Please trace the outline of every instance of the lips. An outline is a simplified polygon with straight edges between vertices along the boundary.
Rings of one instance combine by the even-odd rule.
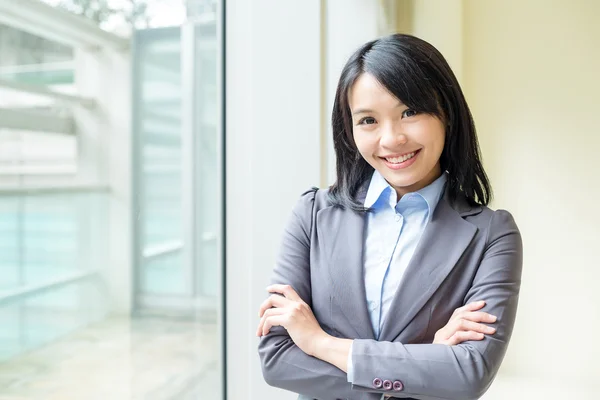
[[[385,163],[387,167],[393,170],[396,170],[408,167],[414,163],[421,150],[420,149],[413,152],[401,154],[402,155],[396,155],[385,157],[379,157]]]

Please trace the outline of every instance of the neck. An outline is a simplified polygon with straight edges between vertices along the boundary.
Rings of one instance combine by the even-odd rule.
[[[424,188],[432,183],[441,176],[442,172],[439,163],[421,180],[416,182],[412,185],[404,187],[397,187],[393,188],[396,190],[398,200],[404,195],[408,193],[415,192]]]

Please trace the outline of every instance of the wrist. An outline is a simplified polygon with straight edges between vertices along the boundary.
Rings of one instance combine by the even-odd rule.
[[[329,363],[337,367],[347,373],[348,367],[348,358],[353,341],[352,339],[339,338],[326,334],[314,341],[314,351],[312,356],[321,360]]]
[[[322,334],[318,335],[313,342],[313,345],[311,349],[310,355],[314,357],[322,359],[325,354],[329,348],[331,348],[332,343],[336,338],[330,335],[323,331]]]

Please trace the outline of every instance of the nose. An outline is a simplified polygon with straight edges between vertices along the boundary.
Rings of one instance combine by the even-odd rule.
[[[383,128],[380,140],[380,146],[391,149],[396,149],[400,146],[405,145],[408,141],[407,137],[403,132],[398,132],[398,128],[396,128],[391,124],[384,129]]]

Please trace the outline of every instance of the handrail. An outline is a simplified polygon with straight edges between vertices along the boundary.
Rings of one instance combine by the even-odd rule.
[[[12,290],[0,291],[0,306],[22,298],[40,294],[50,291],[84,280],[99,276],[100,272],[97,270],[91,270],[89,271],[81,272],[56,279],[52,281],[46,282],[40,284],[23,286]]]
[[[64,101],[73,104],[81,105],[88,108],[92,108],[96,105],[94,99],[85,97],[67,94],[55,91],[44,85],[35,85],[1,79],[0,80],[0,88],[4,88],[29,93],[39,95],[61,101]]]
[[[156,258],[160,256],[163,256],[177,252],[183,248],[183,241],[173,241],[169,242],[163,244],[150,246],[144,249],[143,254],[144,259],[147,260]]]
[[[145,262],[160,257],[175,253],[182,250],[184,246],[183,241],[172,241],[167,243],[148,246],[143,250],[143,258]],[[204,232],[201,236],[201,241],[205,243],[212,241],[216,239],[216,234],[212,232]]]
[[[19,29],[44,38],[76,48],[96,49],[105,47],[120,51],[129,49],[129,39],[103,30],[94,23],[86,18],[44,3],[38,0],[0,0],[0,23]]]
[[[9,65],[4,66],[0,66],[0,75],[5,74],[13,74],[31,72],[45,72],[52,71],[71,70],[75,70],[75,63],[72,61],[62,61],[58,62],[50,62],[31,64]]]
[[[107,186],[91,185],[56,185],[52,186],[0,186],[0,196],[34,196],[50,194],[75,193],[109,193],[111,189]]]

